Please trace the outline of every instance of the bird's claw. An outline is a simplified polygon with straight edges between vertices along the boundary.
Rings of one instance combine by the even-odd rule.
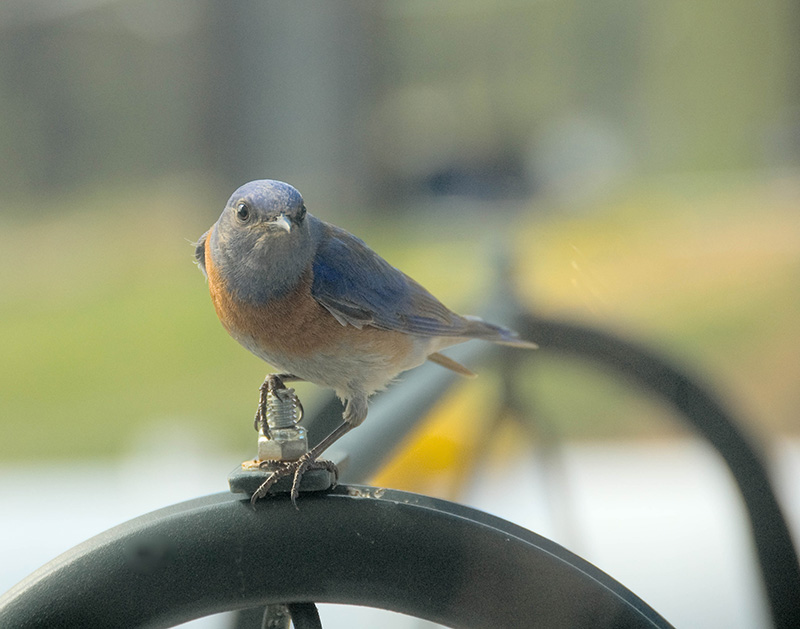
[[[330,460],[313,458],[310,452],[293,461],[263,461],[259,463],[259,468],[275,468],[267,478],[251,496],[251,505],[255,505],[256,501],[264,497],[275,484],[282,478],[292,475],[292,484],[290,494],[291,502],[298,511],[297,499],[299,495],[300,485],[303,474],[310,469],[324,469],[334,475],[333,487],[338,483],[338,467]]]

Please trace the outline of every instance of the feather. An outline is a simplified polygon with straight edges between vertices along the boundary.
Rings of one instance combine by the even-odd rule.
[[[195,245],[195,260],[204,275],[208,276],[207,275],[205,260],[205,250],[206,240],[208,236],[210,229],[203,234]]]
[[[312,263],[313,273],[312,296],[339,321],[359,328],[367,325],[381,329],[398,331],[421,336],[464,336],[472,323],[451,311],[419,284],[381,258],[361,240],[334,226],[327,225]]]
[[[475,373],[470,370],[456,361],[438,352],[429,355],[427,359],[436,364],[452,371],[464,377],[471,378],[478,377]]]

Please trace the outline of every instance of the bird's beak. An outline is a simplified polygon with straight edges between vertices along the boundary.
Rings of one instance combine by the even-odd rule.
[[[292,226],[292,222],[283,214],[281,214],[273,221],[276,226],[284,230],[288,233],[291,232]]]

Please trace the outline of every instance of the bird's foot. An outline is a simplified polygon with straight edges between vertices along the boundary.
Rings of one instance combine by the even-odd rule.
[[[285,477],[292,476],[292,482],[290,497],[295,508],[299,509],[296,502],[299,495],[300,484],[304,473],[309,470],[316,469],[323,469],[334,475],[333,485],[335,486],[338,480],[338,468],[332,461],[316,458],[309,452],[294,461],[261,461],[258,466],[263,469],[271,469],[272,473],[267,478],[256,490],[251,497],[251,504],[264,497],[279,480]]]

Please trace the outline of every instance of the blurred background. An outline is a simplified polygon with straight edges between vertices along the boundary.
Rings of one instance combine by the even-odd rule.
[[[66,548],[140,512],[213,491],[225,491],[228,471],[255,452],[251,423],[259,386],[268,368],[229,338],[214,315],[203,277],[193,264],[193,243],[216,219],[234,188],[256,177],[286,180],[302,191],[309,211],[356,234],[458,311],[480,312],[497,282],[498,259],[511,259],[514,285],[523,303],[546,316],[581,321],[648,344],[709,382],[767,453],[796,533],[800,519],[800,97],[800,5],[786,0],[651,3],[619,0],[421,0],[312,2],[104,0],[14,0],[0,4],[0,464],[1,591]],[[603,373],[566,359],[541,357],[529,382],[536,413],[533,432],[508,423],[479,478],[455,479],[452,470],[481,415],[481,402],[501,385],[491,373],[450,393],[420,434],[375,482],[474,503],[552,538],[593,562],[639,594],[676,626],[762,627],[766,619],[740,506],[723,466],[667,410]],[[558,444],[545,472],[534,455],[544,442]],[[497,492],[498,483],[509,476],[527,479],[512,492]],[[321,391],[303,384],[297,390],[311,408]]]

